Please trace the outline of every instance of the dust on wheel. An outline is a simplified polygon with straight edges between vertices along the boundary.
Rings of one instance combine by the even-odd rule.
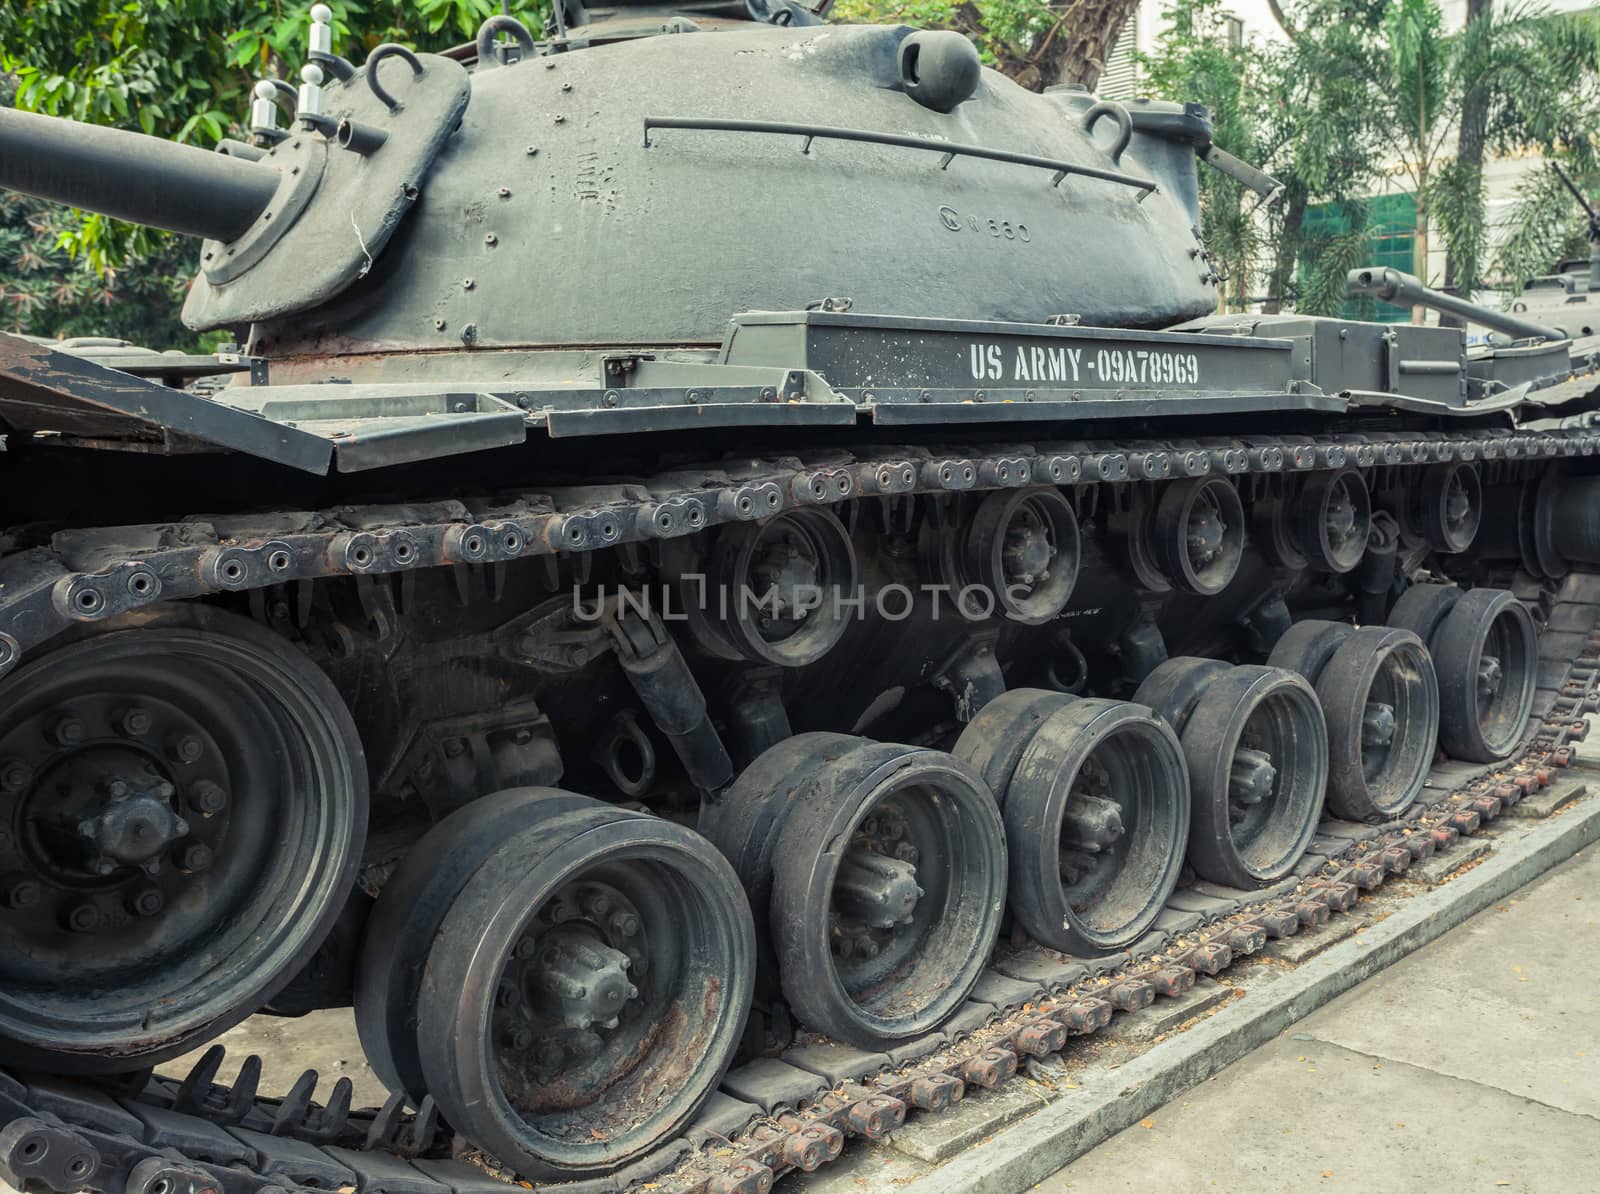
[[[1475,588],[1461,596],[1440,623],[1434,640],[1441,699],[1440,743],[1451,757],[1478,762],[1493,762],[1507,757],[1520,741],[1530,718],[1537,679],[1537,633],[1526,607],[1508,591]]]
[[[351,888],[366,825],[366,773],[361,747],[345,706],[326,678],[289,646],[246,620],[203,607],[158,610],[40,657],[0,684],[0,878],[0,1060],[64,1072],[102,1072],[147,1065],[177,1055],[255,1012],[295,975],[330,930]]]
[[[1309,844],[1324,805],[1328,776],[1328,733],[1316,694],[1304,677],[1284,669],[1246,665],[1231,668],[1216,661],[1176,658],[1158,667],[1135,694],[1135,700],[1150,704],[1178,729],[1190,775],[1191,819],[1188,861],[1201,877],[1245,888],[1280,879],[1291,871]]]
[[[955,746],[955,754],[988,764],[983,772],[1001,804],[1009,855],[1009,908],[1033,939],[1053,949],[1082,954],[1104,953],[1125,948],[1150,928],[1177,882],[1189,831],[1189,788],[1181,746],[1170,728],[1148,708],[1127,702],[1057,696],[1053,712],[1017,737],[1023,744],[1018,752],[995,752],[985,744],[994,729],[975,720]],[[1017,689],[1011,695],[1024,720],[1047,694]]]
[[[363,1050],[372,1069],[391,1091],[404,1093],[415,1106],[426,1094],[416,1036],[416,1003],[422,975],[435,936],[454,899],[488,856],[516,831],[557,814],[595,807],[591,798],[555,789],[531,787],[510,789],[484,796],[442,819],[409,850],[384,885],[364,928],[355,981],[354,1010]]]
[[[1419,796],[1433,760],[1439,725],[1439,691],[1431,656],[1420,638],[1409,630],[1383,627],[1356,628],[1342,623],[1306,619],[1294,625],[1277,643],[1267,663],[1304,675],[1314,686],[1324,714],[1329,740],[1328,807],[1339,816],[1356,820],[1395,817]]]
[[[780,992],[804,1027],[865,1048],[878,1048],[934,1029],[957,1010],[978,980],[998,934],[1004,901],[1006,866],[1004,831],[991,791],[969,765],[943,752],[830,733],[808,733],[775,746],[756,759],[725,796],[706,826],[743,878],[756,917],[771,929],[765,983]]]
[[[743,892],[730,866],[705,839],[675,823],[590,802],[593,807],[544,817],[505,838],[453,898],[429,952],[417,1001],[417,1042],[426,1087],[453,1128],[529,1179],[543,1180],[612,1171],[667,1141],[687,1123],[722,1078],[743,1030],[754,972],[754,930]]]

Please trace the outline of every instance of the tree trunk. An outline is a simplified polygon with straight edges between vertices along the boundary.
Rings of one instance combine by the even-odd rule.
[[[1283,218],[1274,264],[1268,282],[1268,290],[1262,309],[1264,314],[1276,314],[1281,312],[1283,299],[1288,290],[1296,263],[1298,246],[1307,206],[1307,195],[1303,187],[1297,184],[1290,187],[1285,203]]]
[[[1429,286],[1429,182],[1429,169],[1419,147],[1417,154],[1415,210],[1414,215],[1413,272],[1422,285]],[[1429,309],[1421,304],[1412,304],[1412,322],[1422,324]]]
[[[1016,83],[1038,92],[1057,83],[1080,84],[1093,91],[1128,19],[1138,8],[1140,0],[1058,0],[1049,7],[1055,22],[1026,49],[1003,47],[989,41],[982,16],[975,3],[963,3],[955,12],[955,26],[987,45],[996,54],[996,66]]]
[[[1473,179],[1481,174],[1485,149],[1490,90],[1479,81],[1474,81],[1463,96],[1456,155],[1458,166],[1464,178]],[[1455,253],[1447,253],[1444,286],[1445,290],[1458,289],[1464,298],[1470,299],[1480,280],[1476,252],[1469,259],[1458,261]],[[1473,22],[1492,17],[1492,0],[1467,0],[1465,24],[1469,28]],[[1465,327],[1465,321],[1455,316],[1440,316],[1442,326]]]

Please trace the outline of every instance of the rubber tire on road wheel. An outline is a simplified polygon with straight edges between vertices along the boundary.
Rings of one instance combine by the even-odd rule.
[[[1434,659],[1439,681],[1441,708],[1439,742],[1452,758],[1483,763],[1497,762],[1509,756],[1518,746],[1529,721],[1537,681],[1538,635],[1526,607],[1507,590],[1474,589],[1461,596],[1440,624],[1435,641]],[[1487,637],[1498,626],[1513,659],[1502,659],[1504,685],[1487,718],[1479,710],[1476,675]]]
[[[1440,722],[1440,691],[1429,652],[1417,635],[1398,628],[1366,627],[1349,636],[1324,666],[1315,683],[1328,731],[1330,765],[1327,806],[1338,817],[1358,821],[1394,819],[1404,813],[1422,792],[1435,754]],[[1365,709],[1375,684],[1386,674],[1393,685],[1398,671],[1395,736],[1385,771],[1369,781],[1364,768],[1363,739]]]
[[[802,799],[795,800],[772,852],[773,870],[770,919],[784,996],[804,1026],[864,1049],[880,1049],[933,1030],[957,1011],[981,976],[997,939],[1004,904],[1007,860],[1004,828],[991,791],[971,766],[944,752],[859,739],[856,750],[813,770]],[[923,801],[943,832],[943,858],[921,860],[933,880],[919,907],[928,906],[924,939],[903,968],[862,998],[848,990],[832,957],[831,918],[834,881],[853,834],[872,808],[891,798],[935,786],[936,797]]]
[[[1389,612],[1387,622],[1389,626],[1412,631],[1436,655],[1434,639],[1435,634],[1450,611],[1463,595],[1461,589],[1453,585],[1415,584],[1404,591]]]
[[[426,1093],[416,1039],[416,1003],[423,970],[437,930],[454,899],[486,858],[510,836],[535,821],[594,805],[591,798],[552,788],[513,788],[481,797],[442,819],[412,846],[385,883],[364,928],[355,980],[354,1006],[357,1029],[367,1060],[376,1075],[392,1092],[403,1092],[415,1107]]]
[[[1328,775],[1328,734],[1314,690],[1302,676],[1280,669],[1241,665],[1216,678],[1197,701],[1180,736],[1190,773],[1191,801],[1190,865],[1204,878],[1244,889],[1272,882],[1290,873],[1311,841],[1323,809]],[[1264,847],[1259,839],[1241,850],[1229,820],[1228,788],[1235,751],[1250,721],[1269,701],[1275,703],[1281,726],[1275,762],[1279,776],[1272,797],[1281,808]]]
[[[615,1172],[675,1138],[714,1092],[741,1042],[754,975],[754,927],[738,877],[711,844],[681,825],[592,801],[595,811],[562,813],[509,836],[462,887],[436,933],[418,998],[418,1045],[427,1088],[452,1128],[529,1180],[557,1181]],[[673,951],[680,964],[669,1005],[682,1015],[666,1015],[634,1068],[608,1088],[600,1103],[583,1104],[584,1131],[572,1127],[577,1108],[526,1113],[511,1103],[502,1084],[492,1027],[503,970],[546,899],[582,873],[631,863],[642,882],[671,884],[672,891],[639,913],[656,919],[646,933],[700,931]],[[539,1086],[538,1097],[553,1098],[555,1092]],[[604,1117],[609,1113],[623,1120],[619,1128]]]
[[[1003,812],[1010,863],[1009,891],[1011,912],[1034,940],[1054,950],[1081,955],[1103,954],[1127,948],[1152,926],[1178,882],[1190,828],[1190,802],[1187,771],[1180,743],[1165,721],[1148,708],[1134,703],[1084,698],[1058,709],[1031,735],[1008,782]],[[1136,836],[1108,888],[1084,908],[1073,908],[1062,880],[1060,854],[1065,812],[1080,771],[1091,758],[1104,765],[1117,767],[1111,794],[1135,806],[1133,822],[1124,821],[1125,833]]]

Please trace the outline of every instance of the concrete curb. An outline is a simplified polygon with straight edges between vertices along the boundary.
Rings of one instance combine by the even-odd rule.
[[[1445,885],[1412,897],[1383,921],[1251,992],[1249,996],[1122,1067],[1116,1075],[1124,1081],[1120,1090],[1069,1090],[1034,1114],[924,1176],[899,1187],[903,1194],[1017,1194],[1276,1036],[1288,1026],[1511,893],[1600,837],[1600,800],[1590,798],[1514,840],[1497,842],[1491,855],[1475,869]]]

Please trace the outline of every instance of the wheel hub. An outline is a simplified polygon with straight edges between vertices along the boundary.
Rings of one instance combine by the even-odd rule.
[[[1048,578],[1048,571],[1054,557],[1054,549],[1043,527],[1033,517],[1019,517],[1008,526],[1003,556],[1004,566],[1008,577],[1020,585],[1030,586]]]
[[[834,887],[834,905],[843,915],[859,920],[872,928],[887,929],[911,923],[919,900],[925,892],[918,884],[916,868],[911,862],[879,853],[860,845],[853,845],[841,861]]]
[[[1389,704],[1374,701],[1370,701],[1365,704],[1363,713],[1361,739],[1364,748],[1377,748],[1386,747],[1392,743],[1397,729],[1397,720],[1394,707]]]
[[[1492,702],[1499,694],[1504,685],[1504,670],[1500,658],[1484,654],[1480,659],[1476,681],[1480,703],[1487,704]]]
[[[1188,524],[1186,539],[1191,559],[1199,569],[1209,564],[1220,554],[1227,528],[1216,510],[1209,506],[1194,510]]]
[[[136,790],[127,779],[115,778],[100,785],[104,796],[101,810],[96,816],[79,821],[78,834],[89,846],[89,868],[98,875],[110,874],[121,866],[140,866],[151,874],[160,870],[160,855],[175,841],[188,833],[188,823],[174,812],[170,800],[176,789],[167,781],[148,782]]]
[[[1276,769],[1269,754],[1264,751],[1249,747],[1240,747],[1235,753],[1229,779],[1229,802],[1247,809],[1260,803],[1271,794],[1276,777]]]
[[[593,1024],[615,1029],[621,1009],[640,994],[627,975],[632,963],[628,955],[607,945],[596,929],[572,924],[553,931],[536,944],[535,954],[524,972],[529,1000],[548,1017],[574,1029],[587,1029]]]
[[[1345,544],[1355,532],[1357,519],[1355,506],[1343,485],[1339,485],[1330,498],[1326,508],[1325,523],[1330,544],[1336,548]]]
[[[800,600],[800,592],[816,589],[818,582],[818,569],[816,561],[795,536],[787,535],[765,547],[752,565],[751,575],[755,585],[761,620],[767,622],[781,618],[794,621],[802,620],[808,611],[808,604]]]
[[[1077,796],[1068,805],[1063,814],[1063,836],[1070,838],[1075,846],[1094,852],[1113,846],[1125,833],[1121,805],[1114,800],[1099,796]]]

